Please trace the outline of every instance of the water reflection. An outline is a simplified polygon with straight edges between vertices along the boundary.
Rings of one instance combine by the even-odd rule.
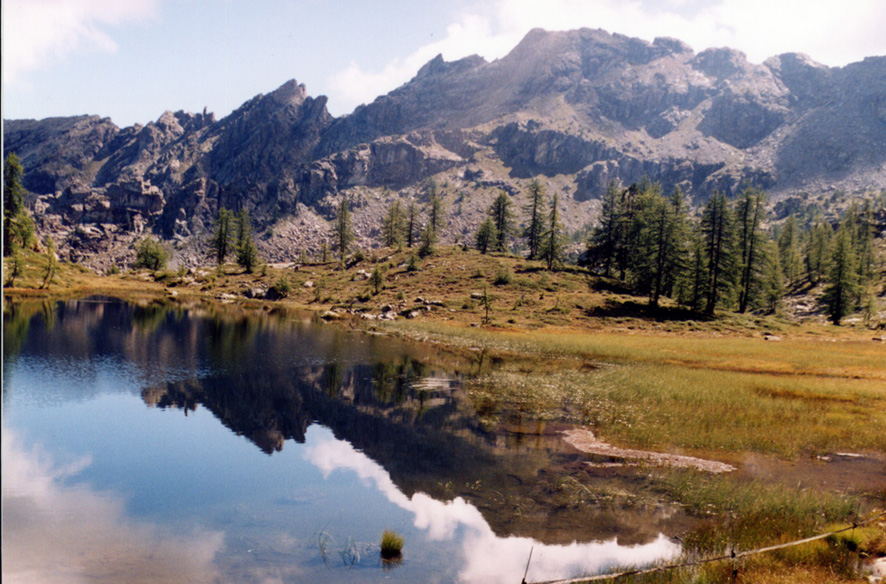
[[[458,536],[461,542],[458,551],[461,557],[453,558],[453,563],[461,567],[457,575],[458,581],[466,583],[511,584],[522,579],[529,554],[533,549],[529,573],[529,581],[572,578],[577,574],[592,574],[617,566],[649,563],[675,557],[681,548],[661,535],[650,543],[632,546],[619,545],[615,539],[603,542],[547,545],[529,538],[497,536],[478,509],[460,497],[446,502],[436,500],[421,491],[409,496],[400,491],[384,468],[346,442],[329,438],[306,448],[305,457],[328,477],[334,471],[347,470],[355,473],[362,480],[373,484],[390,502],[413,515],[415,527],[425,532],[431,541],[453,540]]]
[[[162,527],[143,522],[135,522],[125,516],[123,500],[109,493],[97,492],[82,484],[69,484],[69,480],[90,464],[87,458],[63,467],[56,466],[47,455],[24,449],[11,431],[4,429],[2,433],[2,496],[3,534],[2,561],[4,582],[37,584],[88,580],[92,582],[216,582],[219,575],[213,564],[216,555],[222,548],[223,538],[220,532],[171,533]]]
[[[15,307],[4,315],[5,332],[13,341],[9,370],[15,406],[54,439],[59,423],[96,436],[88,445],[132,460],[103,460],[101,474],[115,488],[120,484],[141,494],[129,506],[145,517],[174,508],[196,518],[211,514],[228,535],[220,560],[222,580],[261,581],[266,577],[289,580],[322,564],[305,564],[305,540],[328,521],[327,514],[355,500],[366,508],[365,491],[340,490],[333,498],[327,485],[309,484],[306,469],[335,483],[333,475],[354,474],[374,491],[379,503],[371,518],[363,517],[364,530],[395,510],[424,541],[421,560],[408,539],[405,563],[388,576],[405,580],[440,568],[443,581],[520,581],[530,547],[535,546],[530,578],[543,579],[596,571],[609,565],[641,562],[674,554],[677,547],[659,534],[670,524],[670,510],[634,511],[561,501],[551,491],[560,479],[582,472],[584,459],[559,440],[554,427],[539,426],[531,439],[487,433],[461,389],[461,380],[494,363],[483,355],[444,354],[436,348],[355,333],[297,318],[279,318],[263,312],[193,308],[138,307],[119,302],[63,302],[53,306]],[[65,473],[40,488],[83,498],[82,509],[105,508],[95,532],[119,530],[124,534],[108,549],[119,555],[132,546],[134,563],[144,555],[127,540],[158,540],[161,549],[180,536],[125,520],[119,498],[66,485]],[[213,531],[188,557],[210,566],[221,536]],[[115,411],[91,411],[109,391],[127,395],[127,400],[105,400]],[[43,406],[82,402],[76,416],[62,406],[50,416]],[[30,410],[21,406],[41,393],[52,396]],[[259,547],[274,561],[248,563]],[[6,438],[4,433],[4,513],[7,505]],[[119,469],[141,478],[123,481],[114,477]],[[355,526],[339,521],[345,537]],[[285,496],[278,491],[289,483],[294,485]],[[232,511],[232,504],[256,514]],[[178,581],[201,581],[199,575]],[[51,519],[39,526],[51,530]],[[4,385],[4,406],[10,400]],[[112,426],[105,420],[120,415]]]

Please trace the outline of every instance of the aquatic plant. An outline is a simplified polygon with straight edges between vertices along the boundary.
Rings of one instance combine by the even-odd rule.
[[[404,542],[404,537],[394,531],[385,529],[383,532],[381,540],[380,553],[383,560],[391,560],[401,556]]]

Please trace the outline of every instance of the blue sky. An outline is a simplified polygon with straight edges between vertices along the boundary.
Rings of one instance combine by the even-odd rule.
[[[204,107],[222,117],[258,93],[268,93],[292,77],[307,86],[309,95],[329,95],[329,110],[341,116],[408,81],[423,64],[441,52],[448,61],[477,53],[491,60],[503,56],[534,26],[556,31],[589,26],[651,40],[657,36],[673,36],[688,42],[697,52],[714,45],[742,49],[754,63],[784,52],[804,52],[820,63],[838,67],[871,55],[886,55],[886,0],[555,0],[225,0],[3,0],[3,118],[38,118],[84,114],[110,116],[120,127],[155,120],[166,110],[202,111]]]

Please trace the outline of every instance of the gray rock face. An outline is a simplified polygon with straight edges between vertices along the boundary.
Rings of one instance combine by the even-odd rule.
[[[465,234],[485,205],[470,198],[497,187],[515,196],[529,178],[541,175],[563,192],[576,227],[593,220],[593,204],[612,179],[628,184],[647,176],[668,190],[678,185],[700,202],[715,189],[734,192],[746,181],[777,193],[819,188],[886,188],[886,57],[875,57],[838,69],[827,68],[798,53],[775,56],[761,65],[750,64],[742,53],[722,47],[697,53],[679,40],[662,38],[649,42],[592,29],[553,33],[535,29],[508,55],[491,63],[475,56],[448,63],[440,55],[421,68],[410,82],[339,119],[326,111],[326,97],[311,98],[304,87],[291,80],[269,94],[257,96],[220,121],[207,113],[166,112],[154,122],[121,129],[100,116],[5,121],[5,147],[22,158],[30,201],[38,213],[38,228],[55,236],[62,252],[124,245],[147,230],[199,252],[219,207],[248,208],[261,231],[286,222],[287,241],[259,242],[267,253],[279,255],[297,240],[303,248],[334,207],[329,201],[353,191],[363,209],[380,209],[385,203],[371,198],[417,193],[423,180],[436,175],[458,181],[458,218],[450,223]],[[368,215],[356,224],[366,237],[376,229]],[[115,252],[125,261],[125,245]]]

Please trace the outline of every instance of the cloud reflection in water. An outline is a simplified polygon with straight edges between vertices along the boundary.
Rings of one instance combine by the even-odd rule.
[[[305,458],[320,469],[326,478],[335,470],[350,470],[367,484],[373,483],[390,502],[414,514],[414,526],[427,532],[428,538],[436,541],[453,540],[461,528],[460,558],[455,561],[460,567],[457,581],[465,583],[510,584],[521,581],[530,549],[534,548],[527,581],[535,581],[574,577],[578,575],[597,573],[613,566],[644,564],[675,557],[681,548],[662,535],[651,543],[634,546],[622,546],[614,539],[609,541],[563,545],[546,545],[527,537],[497,537],[478,509],[460,497],[448,502],[438,501],[421,492],[409,497],[400,491],[384,468],[345,441],[325,439],[305,447]]]
[[[90,464],[87,458],[66,467],[58,467],[43,452],[25,450],[10,430],[2,431],[2,577],[4,584],[15,583],[43,584],[69,582],[133,582],[137,583],[174,582],[206,583],[218,580],[213,560],[224,544],[221,532],[170,533],[151,524],[135,522],[126,517],[123,501],[114,494],[94,491],[84,484],[64,484],[66,480]]]

